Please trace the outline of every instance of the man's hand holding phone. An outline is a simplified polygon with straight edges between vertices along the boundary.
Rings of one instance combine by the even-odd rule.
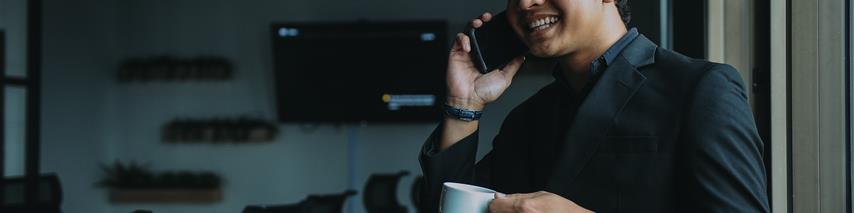
[[[525,60],[524,55],[520,55],[508,63],[502,68],[483,74],[478,69],[471,56],[472,44],[468,36],[462,33],[458,33],[449,55],[447,74],[447,85],[448,89],[447,104],[452,107],[477,111],[482,111],[486,104],[493,102],[508,88],[513,78]],[[442,137],[439,149],[443,150],[477,130],[477,121],[463,121],[452,118],[445,118]],[[478,28],[489,22],[494,17],[489,13],[485,13],[478,18],[471,21],[471,27]]]

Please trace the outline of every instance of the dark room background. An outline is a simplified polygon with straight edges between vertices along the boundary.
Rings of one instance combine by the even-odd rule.
[[[450,38],[472,18],[485,11],[497,12],[504,9],[505,0],[361,1],[256,0],[250,1],[226,0],[45,0],[43,6],[41,147],[40,154],[42,172],[58,173],[63,185],[63,212],[129,212],[135,209],[151,209],[157,212],[237,212],[249,204],[295,203],[309,194],[337,193],[349,188],[361,191],[368,176],[374,173],[395,173],[404,169],[411,172],[399,185],[398,200],[415,212],[410,203],[409,190],[415,176],[420,174],[417,156],[420,146],[438,123],[406,123],[278,124],[279,136],[270,143],[242,144],[168,144],[161,142],[161,129],[165,123],[181,117],[233,117],[246,116],[276,121],[271,42],[268,29],[272,22],[330,21],[358,21],[447,20]],[[223,201],[213,204],[110,204],[107,197],[107,190],[94,185],[102,175],[99,165],[116,161],[148,163],[154,170],[209,170],[221,174],[225,180]],[[193,57],[211,55],[227,58],[234,64],[234,78],[225,81],[124,83],[115,80],[117,67],[128,58],[157,56]],[[481,123],[480,157],[490,148],[490,142],[506,114],[516,105],[551,81],[550,61],[534,60],[523,68],[508,91],[500,100],[487,108]],[[0,0],[0,27],[6,34],[6,73],[20,71],[25,63],[26,21],[25,0]],[[7,101],[6,115],[5,176],[24,175],[24,165],[22,128],[24,108]],[[659,39],[658,16],[658,1],[637,1],[632,5],[640,5],[633,15],[640,25],[652,25],[639,30]],[[363,212],[361,196],[357,195],[348,201],[347,212]],[[24,97],[19,92],[7,90],[6,100]]]

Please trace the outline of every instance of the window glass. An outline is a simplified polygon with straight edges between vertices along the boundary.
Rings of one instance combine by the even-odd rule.
[[[5,176],[23,176],[25,169],[25,148],[26,112],[26,90],[22,87],[5,87],[5,111],[4,120],[5,134],[4,160]]]
[[[14,77],[26,77],[26,67],[27,21],[26,0],[0,0],[0,30],[4,31],[5,37],[5,47],[3,56],[5,57],[5,76]]]

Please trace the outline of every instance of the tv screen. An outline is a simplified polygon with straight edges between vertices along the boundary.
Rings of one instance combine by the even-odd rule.
[[[448,50],[447,39],[447,24],[442,21],[410,21],[400,22],[298,23],[275,23],[271,26],[278,118],[281,122],[349,122],[368,121],[391,122],[421,122],[438,121],[441,117],[441,107],[444,102],[445,76]]]

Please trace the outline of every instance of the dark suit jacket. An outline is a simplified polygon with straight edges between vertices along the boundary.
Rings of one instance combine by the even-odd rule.
[[[475,165],[477,133],[440,152],[433,151],[440,129],[435,131],[425,144],[419,157],[426,180],[423,197],[427,212],[436,212],[442,185],[446,181],[470,183],[491,188],[504,193],[528,193],[542,190],[554,193],[596,212],[769,212],[762,153],[763,145],[758,135],[741,78],[731,66],[693,59],[658,47],[642,35],[631,42],[604,72],[581,105],[569,130],[555,130],[555,115],[544,113],[554,111],[556,93],[561,92],[555,83],[550,84],[518,106],[508,115],[493,142],[493,149]],[[553,141],[554,131],[568,131],[564,141]]]

